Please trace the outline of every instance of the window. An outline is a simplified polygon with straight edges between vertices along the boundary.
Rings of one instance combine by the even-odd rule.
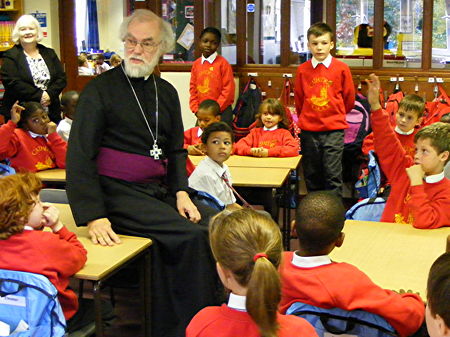
[[[297,64],[302,63],[310,58],[310,54],[308,50],[307,41],[307,31],[311,24],[311,5],[310,0],[291,0],[290,15],[291,19],[290,36],[290,47],[291,53],[290,64]]]
[[[449,68],[450,62],[450,14],[450,2],[445,0],[434,0],[433,13],[433,22],[432,67],[435,68]]]

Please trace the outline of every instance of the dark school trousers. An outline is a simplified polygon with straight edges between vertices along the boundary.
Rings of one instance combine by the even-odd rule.
[[[338,130],[318,132],[306,131],[302,130],[300,135],[302,151],[302,163],[306,185],[308,192],[322,190],[329,190],[342,197],[342,158],[344,146],[344,130]]]
[[[216,272],[215,263],[210,249],[208,237],[208,224],[210,216],[217,212],[208,207],[200,204],[196,205],[202,215],[202,223],[196,224],[184,218],[177,213],[175,197],[167,193],[165,188],[157,184],[135,184],[112,178],[100,176],[108,217],[117,233],[150,238],[153,242],[151,248],[151,265],[152,285],[151,292],[152,308],[152,337],[179,337],[185,335],[185,329],[191,319],[198,311],[207,306],[219,304],[220,289],[220,282]]]

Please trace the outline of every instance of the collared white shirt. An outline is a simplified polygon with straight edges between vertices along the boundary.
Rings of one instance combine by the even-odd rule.
[[[396,130],[394,131],[401,135],[411,135],[414,131],[415,129],[413,128],[407,132],[402,131],[398,126],[395,126],[394,130]]]
[[[24,230],[34,230],[34,228],[28,225],[25,225],[24,228]]]
[[[198,128],[197,137],[199,137],[200,138],[203,133],[203,130],[200,128]]]
[[[313,68],[316,68],[318,64],[322,63],[326,68],[329,68],[332,61],[332,57],[330,53],[325,59],[325,60],[321,62],[317,60],[317,59],[313,57],[311,61],[312,63]]]
[[[278,129],[278,125],[276,125],[271,128],[266,128],[264,125],[263,130],[266,131],[273,131],[277,129]]]
[[[218,54],[219,53],[215,52],[212,54],[207,58],[205,58],[202,54],[201,64],[202,64],[206,61],[207,61],[211,64],[213,63],[218,55]]]
[[[41,137],[46,138],[46,135],[38,134],[31,131],[28,131],[30,135],[32,138],[36,138]]]
[[[297,255],[295,251],[291,262],[294,266],[305,268],[312,268],[324,265],[331,264],[332,262],[329,256],[328,255],[304,257]]]
[[[62,120],[61,120],[57,127],[57,132],[63,140],[67,142],[68,141],[71,128],[73,120],[69,118],[66,117]]]
[[[443,170],[441,173],[433,175],[426,176],[424,179],[427,183],[436,183],[444,179],[445,175]]]
[[[232,204],[236,202],[236,199],[232,191],[221,177],[224,173],[229,183],[232,186],[231,174],[227,165],[224,163],[222,167],[213,160],[207,156],[199,163],[199,164],[191,175],[188,180],[190,187],[199,191],[203,191],[208,193],[221,201],[226,205]]]
[[[229,299],[228,302],[228,307],[239,311],[242,311],[246,312],[246,296],[237,295],[233,293],[230,293]]]

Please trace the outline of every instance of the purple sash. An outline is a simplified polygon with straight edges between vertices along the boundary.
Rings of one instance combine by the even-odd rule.
[[[156,160],[151,157],[120,151],[105,147],[101,147],[98,155],[96,161],[97,162],[98,174],[131,182],[140,183],[161,182],[165,179],[166,175],[167,160]]]

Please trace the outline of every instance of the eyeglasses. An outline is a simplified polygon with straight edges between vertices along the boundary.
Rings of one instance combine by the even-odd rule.
[[[153,41],[145,41],[138,42],[137,40],[129,38],[126,38],[124,41],[125,47],[129,49],[134,49],[139,44],[142,48],[143,50],[148,52],[153,50],[155,48],[161,44],[161,41],[157,43]]]

